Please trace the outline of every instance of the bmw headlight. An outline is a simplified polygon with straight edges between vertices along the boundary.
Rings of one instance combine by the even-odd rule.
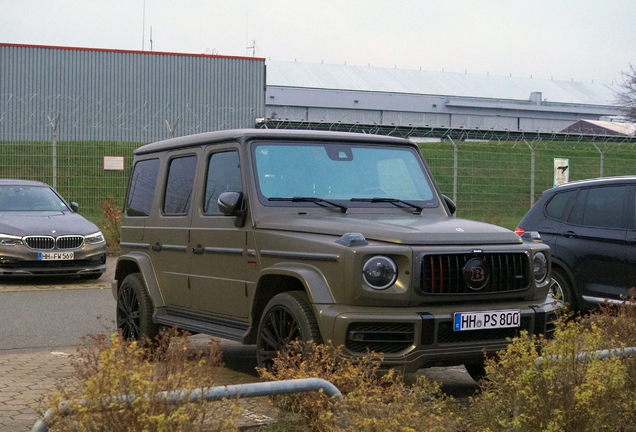
[[[548,271],[548,261],[544,253],[538,252],[534,255],[533,264],[533,272],[535,280],[539,284],[545,281]]]
[[[393,260],[384,256],[375,256],[368,260],[363,267],[363,277],[366,283],[373,288],[379,290],[385,289],[394,284],[397,278],[397,266]]]
[[[103,234],[99,230],[98,232],[85,236],[85,242],[88,244],[96,244],[101,243],[105,241]]]
[[[22,237],[18,236],[8,235],[4,234],[0,234],[0,245],[9,246],[21,245],[24,244],[22,240]]]

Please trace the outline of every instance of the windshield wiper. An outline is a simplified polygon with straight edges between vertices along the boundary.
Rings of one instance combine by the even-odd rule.
[[[414,211],[413,214],[421,214],[423,207],[419,206],[403,200],[395,198],[376,197],[374,198],[351,198],[350,201],[353,202],[360,202],[383,203],[389,203],[399,208],[405,208],[409,207],[415,210]]]
[[[341,213],[346,213],[348,208],[345,206],[322,198],[314,197],[293,197],[289,198],[277,197],[269,198],[268,197],[268,201],[276,201],[299,202],[312,202],[322,207],[328,207],[324,204],[334,207],[339,208]]]

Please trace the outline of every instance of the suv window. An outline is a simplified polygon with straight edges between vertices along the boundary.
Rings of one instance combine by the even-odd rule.
[[[605,187],[593,188],[581,191],[570,216],[570,222],[579,225],[603,228],[618,228],[622,227],[622,213],[623,204],[627,196],[627,191],[625,186],[615,186],[613,187]]]
[[[197,160],[196,156],[190,156],[172,159],[169,166],[163,210],[164,214],[169,215],[183,215],[189,212],[196,170]]]
[[[160,164],[159,159],[141,160],[135,164],[130,184],[131,184],[128,197],[126,213],[129,216],[148,216],[151,210]]]
[[[577,190],[573,190],[567,192],[555,194],[546,207],[546,212],[550,217],[561,221],[566,221],[567,213],[574,198],[576,194]]]
[[[330,144],[302,144],[262,143],[254,148],[257,179],[261,195],[265,198],[262,202],[266,204],[268,198],[310,197],[335,200],[368,199],[379,197],[419,201],[418,205],[433,207],[437,205],[432,187],[423,170],[416,155],[410,149]]]
[[[203,209],[203,213],[207,215],[222,215],[218,207],[217,200],[222,193],[228,191],[234,191],[238,192],[242,191],[242,183],[241,179],[238,152],[232,151],[212,154],[209,160],[205,193],[205,199]]]

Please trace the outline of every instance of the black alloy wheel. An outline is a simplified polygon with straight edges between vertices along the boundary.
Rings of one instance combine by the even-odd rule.
[[[122,283],[118,293],[116,317],[117,327],[121,332],[123,337],[127,340],[140,340],[145,337],[149,339],[155,338],[159,332],[159,326],[152,321],[153,306],[144,284],[142,277],[139,273],[134,273],[127,276]]]

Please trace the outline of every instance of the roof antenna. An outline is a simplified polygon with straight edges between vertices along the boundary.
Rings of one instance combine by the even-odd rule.
[[[145,0],[144,0],[143,4],[143,8],[142,27],[142,51],[144,51],[145,33],[145,7],[146,3]]]

